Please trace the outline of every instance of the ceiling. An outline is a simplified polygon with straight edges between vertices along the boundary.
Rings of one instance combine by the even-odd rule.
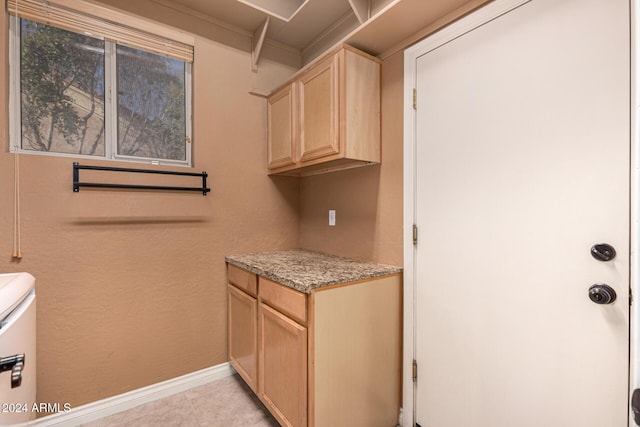
[[[342,42],[384,59],[494,0],[147,0],[170,12],[156,15],[157,20],[190,32],[189,24],[183,20],[173,21],[171,11],[198,18],[205,24],[211,24],[218,41],[235,47],[252,49],[253,67],[257,67],[263,45],[268,45],[268,55],[271,60],[299,68],[310,63],[336,44]],[[97,0],[100,2],[150,18],[148,5],[130,0]],[[265,11],[280,8],[296,11],[289,21]],[[247,36],[251,41],[251,46],[239,44],[233,33]]]
[[[320,37],[337,22],[349,19],[357,20],[348,0],[308,0],[293,18],[288,22],[236,0],[153,0],[166,5],[170,3],[172,8],[181,10],[193,15],[203,15],[218,20],[235,28],[253,34],[264,24],[265,20],[269,17],[269,22],[266,35],[268,39],[290,46],[301,51]],[[291,4],[291,0],[272,0],[271,3],[279,1]]]

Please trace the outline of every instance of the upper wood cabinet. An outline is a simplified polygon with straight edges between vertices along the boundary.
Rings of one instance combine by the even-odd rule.
[[[342,45],[328,55],[306,67],[284,86],[273,93],[268,100],[268,165],[270,174],[302,176],[380,162],[380,60],[346,45]]]

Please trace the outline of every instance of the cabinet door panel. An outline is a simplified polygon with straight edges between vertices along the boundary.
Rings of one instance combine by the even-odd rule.
[[[293,83],[272,96],[268,100],[268,167],[271,169],[286,166],[295,163],[294,115],[294,110]]]
[[[255,391],[257,390],[257,300],[249,295],[243,292],[231,285],[228,285],[228,296],[229,334],[228,336],[229,358],[232,365],[249,386]]]
[[[283,426],[307,426],[307,329],[275,310],[264,304],[259,303],[259,312],[260,342],[259,365],[260,378],[259,383],[259,397]]]
[[[338,80],[339,56],[337,55],[326,60],[300,79],[300,110],[301,121],[300,144],[300,153],[302,162],[339,153],[339,134],[338,130],[339,118],[338,94],[339,84]]]

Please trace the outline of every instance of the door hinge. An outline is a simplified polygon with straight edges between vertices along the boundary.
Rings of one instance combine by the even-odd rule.
[[[629,305],[632,306],[633,299],[632,290],[633,289],[629,289]]]
[[[413,106],[414,110],[417,109],[417,90],[415,87],[413,90]]]
[[[412,365],[412,379],[414,383],[417,382],[417,362],[414,358]]]
[[[417,225],[414,224],[413,227],[412,232],[413,244],[414,246],[417,245],[418,239],[418,230]]]

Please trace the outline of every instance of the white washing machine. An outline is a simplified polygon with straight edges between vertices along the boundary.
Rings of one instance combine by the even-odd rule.
[[[25,422],[35,418],[36,412],[32,411],[33,407],[36,402],[36,316],[35,279],[30,273],[11,273],[9,274],[0,274],[0,425],[10,425]]]

